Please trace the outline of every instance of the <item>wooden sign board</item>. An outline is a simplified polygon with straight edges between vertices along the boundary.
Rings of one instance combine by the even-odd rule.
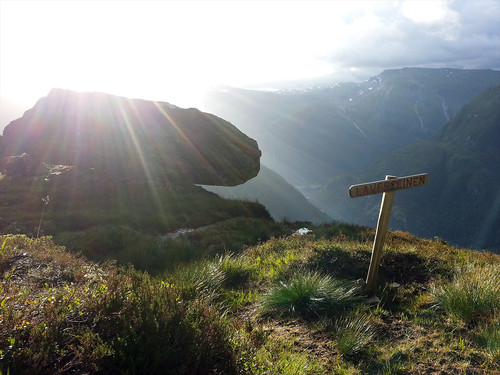
[[[349,189],[349,196],[352,198],[374,194],[384,193],[389,191],[393,191],[416,187],[425,185],[429,182],[429,178],[428,174],[420,174],[418,175],[414,175],[403,177],[372,182],[351,186]]]
[[[388,175],[385,180],[355,185],[349,187],[349,195],[353,198],[374,194],[384,193],[383,194],[379,215],[370,264],[366,281],[366,291],[369,296],[374,296],[376,288],[376,281],[381,258],[382,250],[389,222],[390,214],[395,193],[395,191],[410,188],[422,186],[426,185],[429,181],[429,175],[424,173],[424,174],[413,175],[404,177],[396,177]]]

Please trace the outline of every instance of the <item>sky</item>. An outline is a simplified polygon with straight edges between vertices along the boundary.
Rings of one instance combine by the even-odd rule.
[[[54,1],[0,0],[0,130],[56,87],[80,91],[99,91],[123,96],[168,102],[183,107],[196,107],[206,88],[222,85],[249,88],[293,87],[310,81],[330,83],[348,81],[360,82],[388,69],[411,67],[478,69],[500,69],[500,0],[312,1],[208,1],[134,1],[60,0]]]

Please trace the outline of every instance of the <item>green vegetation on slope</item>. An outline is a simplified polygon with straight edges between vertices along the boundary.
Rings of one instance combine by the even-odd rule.
[[[194,185],[173,185],[167,186],[132,180],[110,182],[106,179],[73,170],[62,174],[28,178],[6,176],[0,179],[0,233],[24,234],[35,237],[39,234],[53,235],[59,243],[82,252],[91,259],[98,260],[113,258],[125,263],[142,259],[145,264],[157,264],[159,269],[163,269],[166,263],[177,257],[187,261],[213,248],[233,247],[239,241],[241,246],[251,240],[264,239],[265,228],[269,229],[268,236],[278,234],[270,216],[266,209],[258,203],[223,199]],[[197,228],[205,226],[214,226],[213,230],[218,230],[222,237],[212,241],[207,233],[201,246],[197,246],[196,234],[192,234],[193,240],[188,243],[182,239],[164,239],[159,238],[182,228]]]
[[[372,163],[369,169],[334,179],[324,187],[316,204],[323,207],[333,218],[375,227],[380,203],[380,196],[352,199],[346,196],[349,185],[384,179],[387,174],[402,176],[420,173],[428,173],[430,177],[429,185],[421,188],[398,192],[395,198],[391,218],[391,228],[410,231],[418,235],[431,238],[437,235],[457,245],[478,249],[500,250],[499,222],[500,198],[498,187],[500,183],[500,156],[498,149],[500,142],[500,86],[498,85],[485,91],[463,107],[456,117],[444,126],[431,139],[416,142],[409,146],[385,155]],[[329,202],[336,203],[327,209]]]
[[[374,232],[364,228],[338,224],[313,227],[312,234],[275,237],[236,252],[179,264],[173,269],[152,278],[147,274],[106,264],[97,266],[71,254],[46,237],[38,239],[9,235],[0,237],[0,269],[3,275],[1,284],[0,369],[1,373],[56,374],[86,373],[211,374],[420,374],[438,372],[446,373],[493,374],[500,372],[500,313],[498,284],[489,282],[490,288],[481,287],[486,280],[498,280],[500,256],[451,247],[441,240],[422,240],[408,233],[398,232],[388,234],[381,265],[378,292],[381,302],[371,306],[351,298],[335,302],[335,308],[324,308],[329,296],[341,296],[332,281],[337,280],[344,285],[361,285],[357,280],[366,276]],[[290,304],[275,305],[270,309],[266,309],[266,298],[281,287],[285,288],[301,278],[303,282],[295,290],[307,307],[304,313],[290,313]],[[447,302],[453,294],[463,299],[486,300],[475,313],[465,315],[457,314]]]

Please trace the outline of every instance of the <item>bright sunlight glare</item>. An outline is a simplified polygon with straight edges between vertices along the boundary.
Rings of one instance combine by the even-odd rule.
[[[55,87],[79,91],[98,91],[121,96],[169,102],[182,107],[197,107],[207,89],[214,86],[232,86],[244,88],[283,88],[327,79],[331,82],[362,81],[387,69],[401,68],[406,66],[467,68],[471,69],[498,68],[498,16],[500,9],[497,0],[456,1],[376,0],[295,1],[283,0],[249,1],[200,0],[179,1],[129,0],[71,1],[49,0],[0,0],[0,128],[15,118]]]
[[[100,91],[120,95],[169,101],[178,105],[196,104],[196,97],[209,87],[215,85],[246,85],[260,82],[313,77],[330,73],[331,66],[313,55],[322,51],[318,41],[309,39],[302,29],[316,26],[307,24],[302,3],[293,3],[280,12],[285,21],[277,30],[276,15],[283,3],[210,2],[108,1],[91,2],[77,1],[1,1],[3,30],[1,36],[2,52],[1,63],[4,94],[22,99],[35,100],[55,87],[84,91]],[[304,54],[304,46],[311,51]]]
[[[2,22],[17,22],[9,27],[10,35],[2,35],[2,48],[5,54],[16,54],[16,59],[1,59],[2,71],[23,73],[2,76],[11,95],[21,96],[28,86],[39,95],[45,95],[53,86],[83,91],[101,91],[124,95],[153,98],[159,95],[168,97],[172,100],[185,99],[188,94],[207,84],[198,73],[191,74],[189,62],[197,58],[189,40],[190,35],[183,35],[186,31],[173,25],[167,14],[152,13],[147,15],[150,22],[140,24],[141,15],[137,13],[141,8],[135,8],[133,3],[103,2],[57,2],[48,3],[24,2],[2,4],[4,15],[7,7],[16,6],[15,11],[23,13],[22,23],[16,18],[2,17]],[[171,24],[168,29],[154,30],[154,25]],[[24,82],[17,81],[21,75]],[[183,57],[176,56],[182,51]],[[182,43],[186,44],[180,49]]]

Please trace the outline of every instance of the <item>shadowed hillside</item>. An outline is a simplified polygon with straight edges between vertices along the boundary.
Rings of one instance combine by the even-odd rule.
[[[22,116],[8,125],[0,139],[0,173],[0,231],[4,233],[24,233],[36,236],[44,233],[54,235],[64,233],[65,244],[74,244],[73,238],[82,238],[87,230],[99,245],[101,254],[119,249],[127,233],[165,234],[182,227],[194,228],[237,217],[258,218],[267,221],[271,219],[266,209],[257,203],[225,200],[194,185],[201,184],[233,185],[242,183],[255,176],[260,168],[260,152],[256,143],[231,124],[215,116],[192,109],[182,109],[170,104],[118,97],[100,93],[79,93],[55,88]]]
[[[331,218],[313,205],[296,189],[291,185],[282,177],[275,172],[264,166],[262,166],[258,175],[254,178],[241,185],[232,187],[222,186],[203,186],[207,190],[216,193],[222,197],[229,199],[240,199],[248,201],[256,201],[262,204],[267,208],[274,219],[280,221],[284,219],[292,221],[308,221],[316,223],[332,222]]]
[[[468,104],[448,123],[427,141],[419,141],[409,146],[385,155],[375,162],[367,170],[333,179],[323,190],[320,199],[325,203],[336,202],[327,209],[328,213],[338,219],[374,226],[376,222],[380,203],[380,196],[352,199],[344,195],[351,184],[383,179],[387,173],[399,176],[427,172],[430,176],[429,186],[396,193],[390,227],[405,230],[427,237],[439,236],[453,243],[478,249],[493,249],[500,250],[500,195],[498,187],[500,183],[500,158],[498,150],[500,143],[500,85],[485,91]]]
[[[500,82],[500,72],[493,70],[475,70],[404,68],[384,71],[380,74],[360,83],[349,82],[336,84],[329,87],[317,87],[306,90],[286,90],[274,92],[228,88],[213,91],[208,94],[202,108],[238,125],[241,130],[257,140],[263,152],[262,163],[282,176],[316,204],[315,195],[328,180],[338,175],[367,168],[373,161],[384,153],[403,147],[419,139],[426,139],[456,115],[462,106],[486,89]]]
[[[79,169],[92,168],[100,175],[120,180],[131,177],[140,180],[168,182],[197,183],[221,185],[234,185],[242,183],[256,175],[259,170],[260,152],[255,141],[247,137],[231,124],[215,116],[192,109],[182,109],[167,103],[124,98],[100,93],[78,93],[66,90],[54,89],[21,117],[5,127],[0,148],[0,156],[6,157],[28,153],[36,165],[42,162],[53,165],[70,165]]]

